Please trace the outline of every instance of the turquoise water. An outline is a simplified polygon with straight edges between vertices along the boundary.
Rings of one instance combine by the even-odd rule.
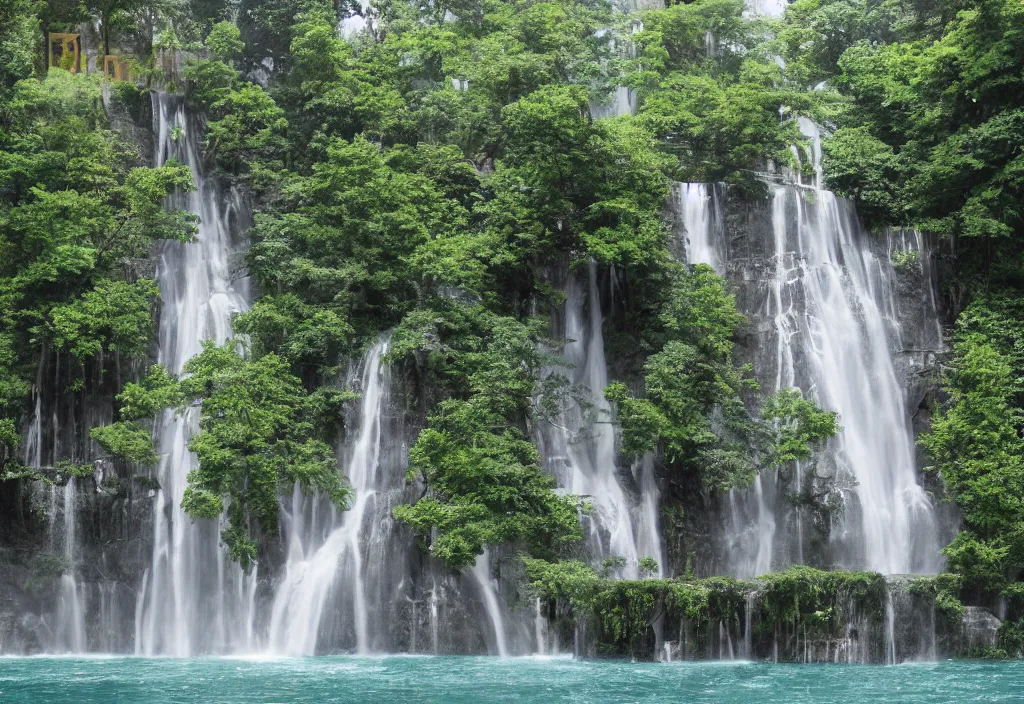
[[[0,703],[5,704],[272,704],[322,704],[338,702],[553,703],[713,702],[717,704],[875,703],[880,702],[955,704],[961,702],[1024,702],[1024,663],[948,662],[896,666],[780,665],[745,663],[687,663],[665,664],[560,659],[500,659],[480,657],[329,657],[298,659],[201,659],[189,660],[107,657],[84,658],[33,657],[29,658],[0,658]]]

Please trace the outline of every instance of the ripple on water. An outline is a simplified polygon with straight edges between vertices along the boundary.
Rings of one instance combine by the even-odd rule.
[[[958,704],[968,702],[1020,702],[1024,686],[1024,663],[942,662],[900,667],[696,662],[664,664],[615,661],[580,661],[569,658],[401,657],[397,656],[296,658],[235,657],[184,660],[108,656],[100,658],[5,658],[0,664],[0,702],[6,704],[318,704],[379,702],[555,704],[559,702],[713,703],[720,704],[829,704],[854,701],[863,704],[898,701],[902,704]]]

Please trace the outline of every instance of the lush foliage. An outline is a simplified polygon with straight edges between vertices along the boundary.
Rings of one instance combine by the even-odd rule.
[[[10,87],[0,102],[0,430],[0,461],[17,461],[15,423],[25,408],[30,387],[46,350],[68,354],[62,382],[70,389],[83,388],[93,377],[86,369],[102,367],[111,356],[126,361],[146,355],[154,331],[150,309],[157,292],[153,282],[139,276],[133,262],[148,255],[153,240],[173,238],[188,241],[194,232],[194,216],[164,209],[166,195],[192,187],[191,175],[185,167],[172,163],[160,168],[137,167],[138,149],[122,136],[109,131],[102,106],[100,85],[95,79],[55,70],[44,80],[26,79]]]
[[[396,333],[397,345],[392,354],[426,354],[436,374],[442,375],[457,395],[441,402],[410,452],[410,472],[422,473],[430,491],[413,505],[396,507],[394,514],[430,540],[430,552],[456,568],[471,564],[486,545],[523,544],[534,553],[552,555],[563,542],[580,538],[576,501],[553,493],[554,480],[540,468],[537,449],[525,436],[520,424],[529,411],[537,376],[542,360],[529,329],[515,319],[494,316],[481,308],[449,304],[450,310],[430,316],[410,315]]]
[[[770,447],[770,454],[767,460],[768,466],[777,467],[787,463],[811,459],[816,445],[838,433],[840,429],[835,412],[820,410],[813,402],[803,398],[798,389],[785,389],[765,399],[760,412],[761,418],[772,423],[772,439]]]
[[[659,476],[681,494],[698,494],[747,485],[758,471],[808,459],[838,428],[837,419],[790,390],[765,399],[732,352],[744,321],[724,280],[708,268],[674,263],[661,215],[670,180],[728,181],[755,195],[767,164],[789,164],[802,139],[794,116],[836,112],[834,93],[808,91],[805,78],[781,66],[764,23],[744,18],[740,0],[707,0],[628,14],[605,2],[497,0],[420,5],[405,2],[329,3],[319,0],[199,0],[148,7],[133,0],[104,0],[71,10],[51,2],[45,11],[15,4],[0,31],[5,47],[39,28],[101,18],[104,44],[136,53],[136,72],[153,86],[184,90],[189,108],[201,113],[206,171],[251,194],[256,205],[246,264],[261,296],[233,324],[246,349],[208,347],[175,378],[159,367],[119,391],[117,422],[90,433],[107,452],[141,465],[155,462],[149,423],[167,408],[200,415],[185,510],[197,518],[227,517],[226,542],[243,565],[257,559],[259,535],[274,533],[278,491],[290,482],[346,500],[329,445],[341,439],[341,409],[353,396],[338,381],[342,370],[372,340],[391,331],[389,362],[403,371],[422,431],[410,450],[410,480],[426,486],[421,499],[394,509],[436,557],[459,569],[488,546],[507,545],[544,559],[559,559],[579,536],[580,500],[559,494],[541,463],[532,435],[568,398],[576,402],[604,391],[620,428],[622,462],[654,452]],[[162,206],[166,194],[190,186],[186,168],[132,169],[121,138],[105,130],[96,83],[55,70],[47,81],[29,80],[32,53],[14,53],[2,69],[11,96],[2,135],[6,147],[3,226],[5,326],[0,339],[0,438],[13,450],[34,361],[45,344],[82,366],[94,359],[143,357],[150,347],[155,286],[129,266],[156,239],[189,237],[195,222]],[[594,263],[611,361],[624,381],[603,389],[574,389],[556,372],[560,340],[547,339],[563,307],[566,279]],[[637,114],[596,119],[628,87]],[[143,93],[121,86],[130,114],[142,115]],[[365,19],[365,31],[350,35],[337,29],[357,22]],[[813,61],[839,63],[832,46]],[[169,57],[185,49],[180,77]],[[789,52],[801,44],[776,28]],[[648,557],[642,572],[659,571]]]
[[[663,341],[660,350],[646,359],[644,369],[646,394],[644,398],[630,398],[623,384],[616,384],[606,390],[607,399],[619,405],[619,420],[623,427],[623,449],[634,456],[652,450],[661,442],[667,459],[672,463],[700,468],[708,484],[725,487],[749,482],[756,470],[747,447],[749,416],[740,396],[744,383],[732,360],[732,340],[743,320],[721,278],[708,267],[700,264],[691,271],[681,267],[676,269],[659,315]],[[727,429],[736,436],[721,438],[712,431],[712,410],[721,407]]]
[[[733,340],[745,319],[736,311],[734,297],[727,291],[724,280],[705,265],[675,268],[659,313],[658,341],[662,348],[647,358],[644,367],[645,397],[632,397],[623,383],[616,383],[605,389],[606,398],[617,405],[617,419],[622,427],[622,451],[635,457],[657,448],[677,471],[696,473],[704,486],[720,489],[749,485],[761,467],[781,467],[788,462],[809,459],[817,446],[840,431],[835,413],[822,411],[812,402],[801,397],[799,390],[787,389],[764,399],[759,419],[752,417],[743,399],[743,392],[758,389],[747,369],[738,369],[733,360]]]
[[[839,192],[858,199],[862,216],[872,221],[917,225],[953,238],[991,241],[977,256],[998,265],[999,258],[990,247],[1002,247],[1021,232],[1020,200],[1022,184],[1016,145],[1021,142],[1024,51],[1024,8],[1010,0],[994,0],[933,6],[844,2],[799,2],[788,15],[787,48],[802,57],[804,71],[810,80],[828,78],[851,100],[836,122],[839,128],[825,146],[828,182]]]
[[[1024,567],[1024,445],[1021,434],[1024,416],[1021,410],[1024,367],[1024,328],[1020,327],[1022,306],[1019,299],[1002,296],[976,299],[959,318],[955,347],[956,359],[945,380],[950,403],[934,417],[931,432],[921,440],[962,511],[966,528],[945,551],[951,567],[965,576],[965,586],[977,591],[1001,590],[1006,580],[1015,581]]]
[[[679,159],[671,172],[677,181],[724,181],[757,188],[753,173],[769,160],[784,164],[791,161],[791,147],[802,139],[794,120],[779,120],[780,105],[801,112],[813,110],[817,97],[787,82],[763,41],[764,28],[757,21],[744,21],[739,17],[744,6],[737,0],[707,0],[703,2],[670,4],[667,9],[645,13],[643,30],[636,35],[637,57],[627,64],[630,84],[639,87],[642,102],[637,119],[663,142],[663,148]]]
[[[941,619],[949,626],[956,628],[961,626],[966,608],[957,596],[962,586],[963,580],[959,574],[942,574],[934,576],[917,578],[908,585],[908,591],[912,594],[931,600],[934,605],[937,617]]]
[[[287,362],[272,353],[250,360],[240,354],[237,341],[219,347],[209,342],[203,352],[186,362],[179,382],[158,365],[142,382],[128,384],[120,397],[122,422],[93,430],[93,437],[108,450],[136,462],[150,462],[154,459],[150,437],[138,421],[167,406],[177,406],[180,413],[190,413],[200,401],[199,431],[187,445],[198,459],[198,467],[189,474],[182,505],[187,514],[195,518],[215,519],[226,510],[229,524],[221,535],[233,558],[247,568],[256,560],[258,535],[277,532],[278,498],[283,488],[299,483],[306,491],[321,491],[343,509],[349,496],[339,477],[336,458],[324,430],[330,427],[318,418],[316,398],[306,395],[298,378],[290,374]]]

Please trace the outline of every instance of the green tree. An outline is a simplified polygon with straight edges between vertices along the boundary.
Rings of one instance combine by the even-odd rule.
[[[537,450],[521,431],[531,405],[542,360],[529,329],[517,321],[488,313],[480,308],[453,304],[445,314],[439,311],[432,316],[413,314],[396,330],[391,357],[429,355],[424,361],[457,396],[441,402],[410,450],[410,476],[422,475],[429,492],[413,504],[395,507],[394,514],[429,542],[429,551],[455,569],[470,565],[487,545],[516,544],[535,554],[553,556],[570,543],[580,539],[577,500],[554,493],[554,480],[541,469]]]
[[[765,399],[760,412],[761,418],[772,425],[772,436],[767,461],[767,466],[776,467],[792,462],[808,460],[812,458],[814,450],[825,441],[839,433],[841,429],[835,412],[820,410],[814,402],[804,398],[799,389],[785,389]]]
[[[1002,587],[1004,580],[1013,578],[1024,564],[1024,475],[1024,416],[1018,403],[1022,392],[1018,365],[1015,370],[1010,357],[977,332],[965,332],[955,345],[956,361],[946,378],[945,389],[950,397],[948,404],[934,416],[930,432],[922,436],[921,441],[962,512],[967,529],[946,550],[952,568],[964,575],[970,588],[992,592]],[[985,304],[977,301],[971,308],[980,308]]]
[[[31,76],[35,59],[34,47],[38,41],[40,23],[34,13],[35,5],[31,0],[9,0],[0,5],[0,59],[0,100],[6,99],[8,92],[17,81]]]
[[[132,13],[147,6],[143,0],[89,0],[86,4],[89,11],[99,21],[102,41],[102,48],[105,55],[111,54],[111,33],[136,25]]]
[[[113,352],[126,361],[146,355],[153,331],[151,304],[156,292],[152,281],[136,278],[134,263],[149,254],[151,244],[158,239],[190,240],[195,230],[195,216],[164,208],[168,194],[193,188],[189,169],[173,162],[156,169],[138,167],[132,143],[108,130],[98,80],[55,70],[44,80],[26,79],[16,84],[3,102],[3,127],[0,131],[0,421],[5,429],[16,428],[44,349],[70,353],[61,375],[69,388],[80,388],[99,376],[86,371],[102,366],[102,353]],[[16,434],[4,431],[4,462],[15,459]]]
[[[333,447],[325,440],[333,440],[318,423],[316,408],[297,378],[290,373],[287,362],[272,353],[251,360],[238,352],[238,341],[230,341],[222,347],[206,342],[203,352],[186,362],[180,383],[158,366],[139,384],[129,384],[120,396],[123,420],[114,425],[93,429],[92,436],[110,452],[137,462],[150,462],[155,459],[148,433],[136,422],[172,404],[185,413],[196,401],[201,402],[199,432],[189,441],[189,449],[197,455],[198,467],[189,474],[182,505],[187,514],[198,519],[218,519],[226,513],[228,525],[221,535],[232,557],[247,570],[258,558],[258,538],[277,533],[280,494],[288,486],[297,483],[307,492],[323,492],[338,506],[345,509],[350,491],[341,480]]]

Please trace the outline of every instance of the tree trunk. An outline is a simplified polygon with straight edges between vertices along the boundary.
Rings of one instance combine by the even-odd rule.
[[[103,58],[100,59],[103,63],[102,70],[105,76],[106,68],[105,57],[110,54],[109,37],[109,32],[108,13],[101,13],[103,48]]]

